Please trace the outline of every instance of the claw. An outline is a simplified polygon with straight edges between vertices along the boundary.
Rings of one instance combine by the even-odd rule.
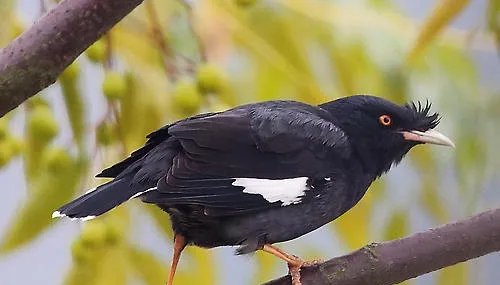
[[[267,244],[261,249],[264,251],[270,253],[283,260],[287,262],[289,270],[289,274],[291,275],[292,281],[292,285],[302,285],[300,272],[301,268],[306,267],[314,266],[319,264],[323,262],[322,260],[302,261],[298,256],[288,254],[278,248],[268,244]]]

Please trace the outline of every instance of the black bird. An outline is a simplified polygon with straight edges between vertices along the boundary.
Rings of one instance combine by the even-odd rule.
[[[453,146],[452,141],[433,129],[440,123],[438,114],[430,114],[430,104],[423,105],[411,103],[400,106],[378,97],[359,95],[339,99],[316,106],[293,101],[270,101],[240,106],[223,112],[197,115],[165,126],[150,134],[147,143],[124,160],[102,171],[97,177],[109,177],[113,179],[58,209],[53,216],[88,220],[104,213],[132,198],[139,197],[143,202],[155,204],[169,214],[175,234],[174,253],[170,274],[167,284],[171,285],[181,252],[187,244],[208,248],[223,246],[238,246],[237,255],[263,250],[288,262],[293,284],[300,284],[300,268],[312,264],[280,250],[272,244],[297,238],[334,220],[357,204],[373,181],[399,162],[412,147],[426,143]]]

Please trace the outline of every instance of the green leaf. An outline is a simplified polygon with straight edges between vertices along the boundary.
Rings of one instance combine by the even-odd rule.
[[[94,255],[91,256],[91,260],[87,260],[84,262],[74,262],[73,266],[65,277],[64,285],[86,285],[90,284],[101,285],[125,285],[130,275],[129,270],[132,259],[128,256],[124,246],[113,247],[104,247],[92,248],[87,249],[83,248],[81,250],[96,251]],[[161,282],[156,284],[162,284]]]
[[[487,146],[483,140],[481,140],[481,133],[478,131],[470,131],[462,133],[457,139],[457,153],[455,157],[456,161],[455,165],[460,193],[465,197],[469,196],[472,197],[480,193],[479,189],[481,189],[485,179],[486,170],[488,157]],[[480,123],[479,119],[477,122]]]
[[[448,215],[447,210],[443,207],[442,200],[440,196],[434,180],[425,179],[423,182],[421,191],[420,192],[420,200],[423,207],[426,212],[438,223],[446,223],[448,220]]]
[[[127,279],[129,275],[129,265],[128,252],[126,251],[126,247],[121,246],[119,247],[111,247],[106,253],[103,258],[99,262],[98,270],[96,276],[95,281],[91,284],[100,285],[123,285],[127,284]]]
[[[337,232],[348,248],[353,249],[361,247],[369,242],[369,226],[373,199],[373,195],[372,191],[368,191],[359,203],[332,223],[337,231]]]
[[[260,11],[251,22],[235,6],[221,4],[221,11],[219,20],[223,22],[228,27],[232,28],[233,36],[236,43],[247,50],[254,57],[259,60],[267,61],[286,76],[291,84],[297,87],[301,94],[301,99],[311,103],[317,103],[324,102],[327,98],[312,77],[308,64],[304,59],[304,50],[299,45],[296,38],[292,37],[292,33],[286,19],[283,19],[280,15],[272,13],[268,10]],[[272,21],[272,23],[265,24],[259,21],[266,17],[266,21]],[[284,50],[282,47],[288,44]],[[277,37],[274,41],[272,37]],[[291,60],[294,56],[298,57]]]
[[[280,260],[271,254],[260,251],[257,251],[254,256],[255,256],[255,260],[257,264],[257,268],[255,270],[255,274],[253,274],[253,278],[251,284],[260,284],[264,283],[269,280],[273,279],[275,271],[280,264]]]
[[[5,253],[16,249],[35,239],[55,221],[51,217],[52,212],[60,206],[68,201],[75,193],[79,185],[81,175],[83,171],[83,166],[68,156],[54,155],[52,163],[42,168],[42,174],[35,180],[30,182],[28,186],[32,189],[28,198],[24,205],[18,210],[14,219],[12,220],[0,246],[0,252]]]
[[[0,18],[1,16],[3,22],[2,24],[2,28],[0,28],[0,46],[5,46],[8,42],[10,40],[8,35],[9,31],[9,28],[14,25],[13,17],[10,17],[12,10],[14,2],[13,0],[1,0],[0,3]]]
[[[168,266],[164,264],[156,257],[150,252],[139,248],[129,247],[128,250],[129,258],[132,267],[134,271],[146,284],[151,285],[164,284],[167,279],[168,273]]]
[[[489,0],[488,4],[487,13],[487,22],[489,30],[492,31],[493,35],[494,35],[497,47],[497,49],[500,49],[500,1],[496,0]]]
[[[289,90],[288,85],[284,76],[281,72],[266,62],[260,62],[260,66],[258,68],[259,71],[256,75],[255,94],[257,101],[272,100],[290,96],[290,94],[285,92],[293,93],[294,90]]]
[[[65,285],[83,285],[94,284],[93,281],[95,278],[95,274],[96,270],[95,266],[91,265],[81,265],[73,264],[68,273],[66,274],[65,279],[63,283]]]
[[[357,40],[346,43],[336,43],[329,49],[329,54],[332,64],[335,69],[339,84],[342,88],[345,95],[362,94],[366,93],[375,94],[382,92],[382,79],[380,71],[368,54],[365,46],[362,41]]]
[[[85,107],[82,95],[78,87],[78,81],[79,67],[77,63],[73,63],[59,76],[59,81],[62,89],[62,93],[70,123],[71,128],[73,133],[74,139],[77,144],[82,156],[84,153],[84,140],[83,140],[85,132]]]
[[[121,25],[117,25],[111,32],[113,50],[122,58],[134,66],[142,67],[147,66],[152,66],[157,68],[161,68],[161,58],[156,46],[146,39],[142,30],[126,29]]]
[[[172,239],[173,239],[174,233],[173,234],[171,223],[167,213],[162,210],[156,206],[154,205],[149,204],[141,203],[141,206],[153,219],[155,223],[167,238]]]
[[[394,212],[391,217],[384,232],[384,237],[383,235],[384,240],[392,240],[403,237],[404,236],[409,232],[408,219],[408,213],[400,210]]]
[[[468,271],[468,267],[469,267],[467,263],[460,263],[453,266],[448,267],[444,268],[439,271],[437,280],[436,284],[441,285],[446,285],[450,284],[457,285],[465,285],[469,284]]]
[[[127,89],[129,93],[124,96],[121,100],[121,107],[119,115],[118,124],[119,128],[118,135],[122,142],[125,150],[127,154],[139,147],[145,142],[146,135],[150,132],[161,126],[163,119],[163,105],[159,97],[153,94],[157,93],[155,81],[148,80],[144,77],[136,78],[139,76],[129,72],[126,76],[128,87]],[[151,74],[147,74],[151,77],[157,78]],[[143,118],[138,121],[137,118]]]
[[[194,269],[192,265],[189,266],[189,273],[191,273],[193,280],[192,284],[207,285],[216,284],[215,268],[211,252],[203,248],[195,247],[188,247],[185,249],[185,253],[191,256],[195,262],[196,266],[195,265]]]
[[[26,147],[23,153],[24,167],[25,174],[28,181],[36,179],[41,174],[43,169],[40,166],[43,155],[48,145],[52,141],[59,131],[59,127],[56,119],[50,107],[41,96],[38,100],[32,99],[27,106],[28,106],[28,111],[26,115],[25,130],[25,139]],[[37,95],[35,98],[39,97],[41,95]]]

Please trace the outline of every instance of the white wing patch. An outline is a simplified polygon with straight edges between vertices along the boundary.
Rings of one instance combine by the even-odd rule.
[[[281,201],[283,206],[300,203],[302,197],[307,189],[308,189],[307,184],[308,177],[296,177],[298,178],[280,179],[275,179],[243,178],[233,178],[236,180],[231,184],[234,186],[239,186],[244,187],[243,193],[254,194],[258,194],[271,203]]]

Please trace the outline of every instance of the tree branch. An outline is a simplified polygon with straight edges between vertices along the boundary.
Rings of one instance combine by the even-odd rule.
[[[33,24],[29,29],[0,51],[0,118],[36,93],[54,83],[62,71],[77,58],[80,54],[144,0],[63,0],[54,8]]]
[[[500,209],[484,212],[466,220],[448,224],[403,238],[388,242],[368,245],[347,255],[332,259],[317,266],[303,269],[301,273],[303,285],[385,285],[394,284],[449,266],[488,254],[500,250]],[[291,281],[289,275],[269,282],[263,285],[290,285]]]

